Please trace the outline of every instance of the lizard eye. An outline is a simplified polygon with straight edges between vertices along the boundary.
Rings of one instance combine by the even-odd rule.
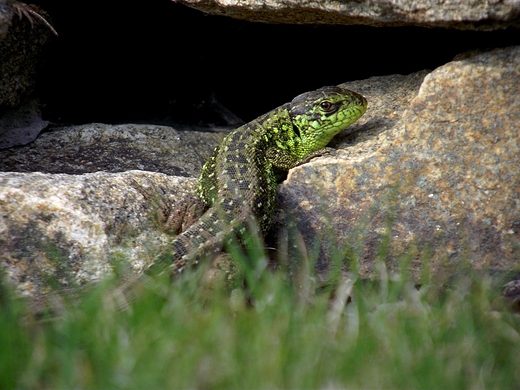
[[[331,103],[328,101],[324,101],[320,103],[320,106],[323,110],[328,111],[333,107],[332,103]]]

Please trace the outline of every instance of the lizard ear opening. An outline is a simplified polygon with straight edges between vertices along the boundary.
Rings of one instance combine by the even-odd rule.
[[[294,124],[294,121],[293,123],[293,131],[295,135],[299,138],[301,138],[301,135],[300,130],[298,126]]]

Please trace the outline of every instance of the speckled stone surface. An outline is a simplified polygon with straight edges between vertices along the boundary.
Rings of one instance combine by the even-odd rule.
[[[468,266],[479,269],[518,269],[520,262],[520,144],[520,46],[480,54],[444,65],[427,75],[414,96],[399,90],[398,83],[388,84],[384,77],[345,85],[366,95],[369,102],[367,113],[357,125],[361,127],[358,142],[340,155],[340,159],[324,157],[292,170],[280,190],[280,202],[284,210],[291,210],[297,226],[309,248],[321,239],[319,267],[325,269],[334,255],[353,257],[362,275],[371,276],[383,244],[387,268],[395,270],[403,253],[412,263],[412,271],[417,278],[424,268],[422,258],[430,270],[442,272]],[[286,227],[288,215],[282,215],[280,224]],[[384,95],[372,96],[371,90],[385,91]],[[338,240],[330,240],[331,232]],[[339,147],[347,146],[340,142]]]
[[[415,25],[429,27],[445,27],[463,29],[475,29],[488,30],[502,28],[509,26],[520,26],[520,15],[518,3],[514,1],[444,0],[446,1],[430,0],[403,1],[399,0],[325,1],[278,0],[178,0],[176,1],[208,13],[228,16],[255,22],[276,23],[337,24],[362,24],[376,26],[394,26]]]
[[[33,297],[47,293],[56,288],[77,287],[110,275],[115,271],[125,270],[131,273],[136,273],[155,260],[156,256],[168,248],[170,237],[160,231],[153,221],[156,211],[134,184],[134,180],[150,193],[159,196],[172,205],[185,195],[194,191],[195,179],[172,177],[163,174],[137,171],[114,174],[102,172],[78,175],[31,173],[0,173],[0,257],[1,267],[7,278],[24,295]]]
[[[198,176],[204,162],[225,135],[223,132],[201,132],[179,131],[167,126],[129,124],[113,125],[95,123],[90,124],[57,128],[42,134],[33,143],[22,147],[0,150],[0,171],[9,172],[37,172],[79,174],[101,171],[113,173],[136,169],[164,173],[170,175],[194,177]]]

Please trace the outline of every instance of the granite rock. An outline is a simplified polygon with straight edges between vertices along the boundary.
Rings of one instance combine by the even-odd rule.
[[[0,150],[0,171],[9,172],[36,172],[78,174],[91,173],[99,171],[116,173],[131,170],[141,170],[153,172],[159,172],[170,175],[193,177],[198,176],[204,162],[224,136],[225,132],[207,132],[179,131],[167,126],[131,124],[113,125],[97,123],[83,125],[55,127],[43,133],[32,143],[22,147]]]
[[[418,279],[425,268],[440,274],[463,267],[509,270],[520,267],[520,96],[517,89],[520,84],[520,47],[510,47],[462,58],[440,67],[424,77],[422,84],[415,75],[404,78],[404,82],[416,85],[405,93],[399,89],[399,82],[388,84],[385,77],[344,84],[364,94],[369,102],[367,113],[356,125],[362,127],[355,144],[344,151],[345,141],[336,144],[341,150],[339,158],[325,157],[293,169],[280,189],[280,203],[284,212],[280,219],[282,227],[293,220],[308,246],[320,242],[318,268],[326,269],[334,257],[350,256],[361,275],[372,276],[379,260],[385,262],[388,269],[396,271],[403,257],[411,261],[412,274]]]
[[[7,278],[23,296],[34,297],[42,296],[54,290],[78,287],[117,273],[137,274],[154,261],[163,251],[167,251],[170,236],[160,231],[154,221],[156,210],[143,195],[139,186],[172,205],[183,196],[193,192],[196,180],[140,171],[129,171],[119,174],[100,172],[81,175],[32,173],[0,173],[0,255],[1,267]]]
[[[465,0],[420,0],[412,1],[390,0],[334,1],[267,0],[176,0],[179,2],[208,13],[228,16],[255,22],[277,23],[312,24],[360,24],[376,26],[404,26],[413,25],[427,27],[441,27],[448,28],[490,30],[504,28],[511,26],[520,27],[520,4],[515,0],[493,1]]]

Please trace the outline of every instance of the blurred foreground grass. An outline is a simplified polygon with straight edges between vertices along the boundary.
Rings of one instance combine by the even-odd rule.
[[[77,301],[66,303],[60,315],[32,315],[24,301],[17,298],[3,285],[0,297],[0,388],[139,388],[143,389],[200,388],[295,388],[378,388],[397,389],[520,388],[520,319],[503,306],[487,277],[466,274],[443,289],[428,280],[418,289],[404,277],[392,282],[383,276],[376,282],[353,281],[352,301],[345,306],[331,303],[329,292],[314,293],[313,276],[310,272],[302,278],[310,282],[296,285],[288,280],[285,272],[263,270],[259,268],[246,275],[249,288],[200,288],[201,271],[187,273],[172,285],[168,280],[158,278],[156,288],[143,294],[127,310],[121,311],[111,293],[116,282],[102,283]]]

